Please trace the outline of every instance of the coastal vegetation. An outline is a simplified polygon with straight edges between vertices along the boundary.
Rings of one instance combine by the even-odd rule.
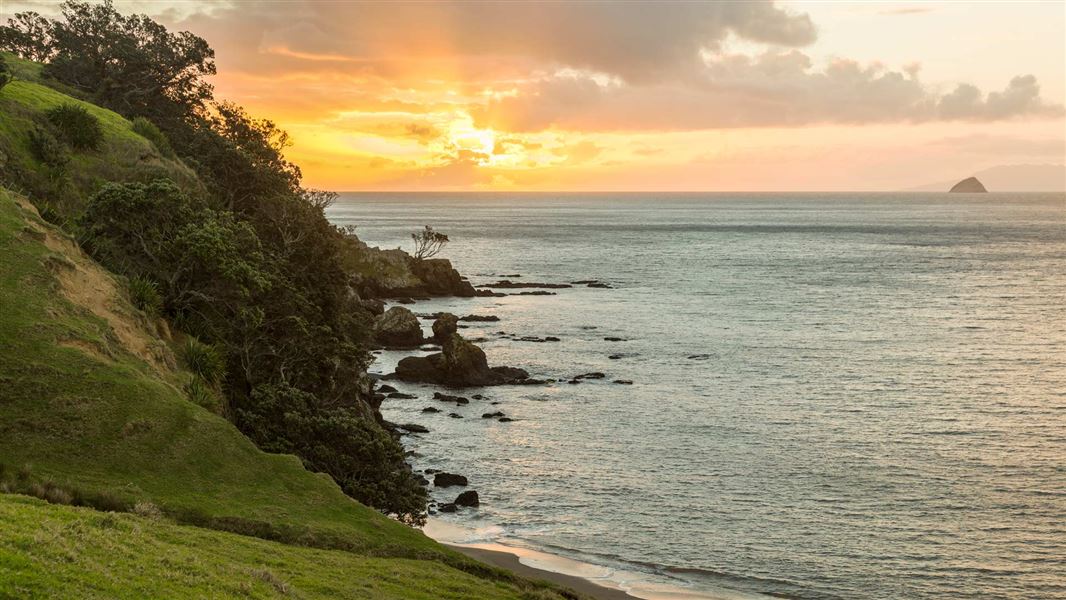
[[[411,234],[412,239],[414,243],[414,251],[412,255],[417,259],[423,259],[430,258],[438,254],[449,241],[449,239],[447,235],[434,230],[432,227],[427,225],[421,231]]]
[[[0,595],[45,596],[59,593],[134,597],[192,589],[207,595],[241,592],[256,596],[296,590],[305,595],[366,597],[537,598],[575,596],[477,563],[431,541],[411,526],[425,518],[426,492],[406,463],[398,437],[380,417],[366,370],[375,314],[381,305],[367,291],[396,289],[396,283],[427,293],[474,293],[446,261],[383,254],[328,223],[323,212],[335,195],[302,187],[300,169],[283,157],[289,138],[270,121],[252,118],[241,107],[216,99],[204,77],[214,72],[213,53],[205,41],[187,32],[174,34],[145,16],[121,16],[111,4],[66,3],[58,20],[23,12],[0,29],[4,84],[0,92],[0,329],[0,491],[44,499],[0,498],[5,543],[0,546]],[[173,568],[159,556],[196,557],[177,580],[161,582]],[[39,527],[68,533],[31,546],[19,541]],[[268,574],[258,573],[266,555],[275,566]],[[129,514],[99,516],[86,508]]]
[[[351,247],[345,234],[328,224],[322,212],[333,196],[301,187],[299,167],[283,159],[288,136],[268,121],[250,118],[241,107],[214,99],[211,86],[202,78],[214,72],[213,53],[204,41],[188,33],[172,34],[146,17],[121,15],[110,5],[69,2],[58,21],[22,14],[2,30],[6,49],[46,60],[36,84],[17,82],[23,87],[54,81],[87,100],[122,114],[122,137],[134,137],[159,162],[187,164],[192,173],[177,179],[156,172],[128,178],[93,177],[87,185],[75,183],[70,161],[96,153],[104,143],[105,124],[84,105],[64,100],[45,110],[46,119],[33,118],[32,155],[50,172],[38,178],[32,166],[13,178],[41,208],[45,218],[63,224],[103,266],[137,283],[140,294],[178,331],[215,347],[222,363],[216,384],[225,396],[226,415],[264,450],[297,454],[309,469],[328,473],[352,497],[414,523],[422,518],[426,495],[405,466],[401,446],[376,421],[365,399],[368,390],[364,372],[370,356],[364,351],[370,316],[351,294],[343,263]],[[81,189],[79,202],[69,202],[70,188]]]

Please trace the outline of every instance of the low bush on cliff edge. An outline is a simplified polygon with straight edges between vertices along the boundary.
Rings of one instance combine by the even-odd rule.
[[[46,113],[49,120],[73,148],[80,150],[94,150],[98,148],[103,138],[103,133],[98,119],[81,106],[68,103],[51,109]]]

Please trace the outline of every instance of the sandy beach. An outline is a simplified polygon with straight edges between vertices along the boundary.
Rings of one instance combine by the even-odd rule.
[[[546,580],[569,588],[598,600],[636,600],[635,596],[630,595],[621,590],[604,587],[584,578],[531,567],[521,563],[517,555],[507,551],[456,545],[448,545],[453,549],[482,562],[511,571],[523,577]]]

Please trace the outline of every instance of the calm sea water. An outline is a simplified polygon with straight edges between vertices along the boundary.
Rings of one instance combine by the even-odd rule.
[[[607,380],[545,387],[489,388],[486,399],[458,409],[464,419],[420,412],[434,403],[430,387],[409,386],[421,399],[387,401],[386,419],[425,424],[432,433],[405,439],[419,454],[414,465],[466,474],[483,499],[480,509],[445,517],[484,536],[646,572],[698,591],[730,589],[800,598],[1066,598],[1066,196],[1059,194],[553,195],[345,195],[328,213],[336,223],[356,224],[362,240],[385,247],[408,246],[410,231],[429,223],[452,237],[444,254],[476,284],[517,272],[523,281],[605,280],[616,289],[565,288],[555,296],[437,300],[416,304],[413,311],[496,314],[502,320],[463,330],[467,337],[483,337],[490,363],[521,366],[537,376],[565,379],[586,371],[605,371]],[[501,340],[499,332],[562,338],[557,344]],[[387,373],[402,355],[386,351],[374,368]],[[517,420],[507,424],[479,417],[497,408]],[[457,488],[434,495],[450,502]]]

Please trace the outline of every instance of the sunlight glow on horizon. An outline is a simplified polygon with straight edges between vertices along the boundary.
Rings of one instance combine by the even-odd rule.
[[[252,12],[244,5],[185,4],[169,12],[164,3],[126,2],[131,10],[154,13],[170,26],[203,36],[217,51],[216,95],[243,105],[254,115],[273,120],[293,137],[287,156],[302,168],[307,185],[339,190],[828,190],[889,190],[960,178],[994,165],[1066,163],[1066,58],[1066,4],[976,5],[965,11],[952,4],[876,3],[860,5],[789,2],[775,4],[666,4],[664,10],[641,12],[638,5],[531,5],[442,3],[405,4],[310,2],[268,4]],[[951,45],[913,37],[911,31],[940,31]]]

